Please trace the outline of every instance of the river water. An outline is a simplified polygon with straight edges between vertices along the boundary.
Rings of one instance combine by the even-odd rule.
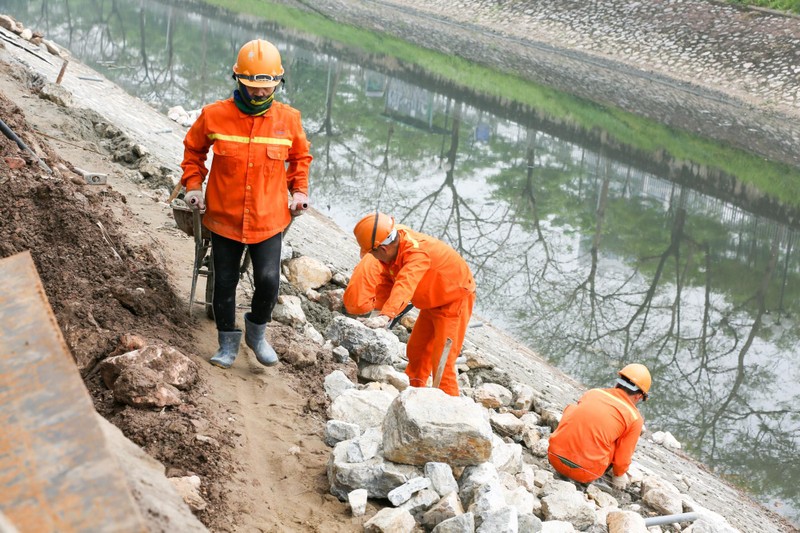
[[[353,29],[337,40],[315,16],[275,10],[279,22],[202,11],[197,5],[151,1],[75,0],[0,0],[0,9],[71,50],[74,55],[133,94],[163,110],[179,105],[190,111],[231,94],[230,68],[240,45],[254,37],[268,38],[281,49],[288,82],[278,97],[300,109],[312,146],[311,198],[313,205],[349,232],[356,220],[378,206],[401,222],[449,242],[467,259],[478,281],[477,314],[506,329],[557,366],[589,386],[609,386],[616,369],[632,360],[648,365],[654,376],[652,400],[642,406],[650,430],[670,431],[691,453],[774,509],[800,524],[798,434],[800,430],[797,311],[800,276],[797,248],[800,198],[776,201],[745,185],[752,176],[787,172],[781,166],[633,119],[637,135],[619,134],[619,114],[530,84],[520,93],[504,94],[502,89],[482,93],[471,88],[470,75],[445,77],[426,68],[425,54],[407,44],[398,54],[378,36],[365,36]],[[719,150],[727,161],[747,161],[739,167],[685,154]],[[544,95],[537,106],[529,95]],[[708,149],[691,151],[700,142]]]

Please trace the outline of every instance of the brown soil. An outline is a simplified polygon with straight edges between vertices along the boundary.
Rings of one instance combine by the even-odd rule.
[[[163,201],[168,193],[162,180],[145,180],[133,168],[136,159],[129,157],[131,142],[93,112],[60,107],[37,96],[39,81],[21,68],[0,63],[0,118],[55,172],[51,176],[12,140],[0,135],[0,258],[30,250],[63,335],[99,412],[166,467],[167,476],[200,475],[207,508],[196,515],[213,531],[354,531],[362,529],[362,519],[351,519],[345,505],[330,494],[325,469],[330,450],[322,441],[327,403],[322,383],[325,376],[340,365],[332,361],[331,354],[286,326],[270,326],[268,333],[284,362],[265,370],[243,345],[235,365],[225,372],[205,363],[216,349],[216,332],[212,321],[190,317],[186,297],[191,278],[192,240],[177,229]],[[101,359],[124,352],[131,334],[149,342],[174,346],[199,362],[200,382],[184,394],[182,406],[153,411],[117,404],[95,370]],[[87,185],[74,167],[108,172],[108,185]],[[331,315],[320,309],[309,309],[318,330]],[[10,168],[16,157],[26,160],[22,168]],[[354,378],[354,367],[344,368]],[[211,437],[200,442],[196,435]]]

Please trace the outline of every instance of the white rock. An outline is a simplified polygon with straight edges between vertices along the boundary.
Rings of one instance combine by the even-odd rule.
[[[512,413],[497,413],[490,415],[490,423],[495,431],[502,436],[507,436],[518,440],[525,426],[523,422]]]
[[[415,521],[412,515],[406,510],[387,507],[381,510],[366,523],[364,525],[364,533],[410,533],[413,529],[415,525]]]
[[[356,386],[346,375],[342,370],[336,370],[325,377],[324,382],[325,391],[330,400],[333,401],[346,390],[356,388]]]
[[[169,479],[173,486],[189,507],[194,511],[200,511],[206,508],[207,504],[200,494],[201,481],[199,477],[195,475],[194,476],[178,477]]]
[[[648,533],[648,531],[643,517],[637,513],[629,511],[613,511],[608,514],[606,522],[609,533]]]
[[[453,474],[452,469],[449,464],[442,462],[427,462],[424,467],[425,476],[431,480],[431,487],[442,497],[454,491],[458,492],[458,485]]]
[[[324,263],[310,256],[302,256],[287,261],[284,266],[286,275],[289,282],[304,292],[309,289],[316,289],[324,285],[330,281],[332,277],[332,272]]]
[[[512,399],[512,393],[506,388],[501,385],[494,383],[483,383],[474,389],[473,394],[473,399],[486,407],[492,409],[509,405]]]
[[[511,506],[507,506],[487,514],[484,518],[480,526],[475,529],[476,533],[518,533],[518,513],[517,509]]]
[[[274,308],[272,317],[274,320],[293,327],[301,327],[307,320],[304,312],[302,309],[301,301],[299,297],[291,295],[282,295],[278,297],[277,303]]]
[[[337,420],[328,420],[326,423],[324,442],[329,446],[334,446],[340,442],[353,439],[359,436],[361,433],[360,427],[358,425]]]
[[[389,501],[394,505],[397,506],[409,500],[413,494],[423,489],[429,488],[431,485],[431,481],[426,477],[418,477],[410,480],[389,492],[388,497]]]
[[[427,511],[426,511],[419,522],[428,529],[436,527],[439,523],[464,513],[464,509],[458,496],[457,492],[451,492],[443,497]]]
[[[357,489],[348,493],[348,500],[353,517],[363,516],[365,514],[368,497],[368,491],[364,489]]]
[[[475,529],[474,515],[468,512],[463,514],[462,514],[441,522],[433,529],[431,533],[458,533],[473,532]]]
[[[347,389],[334,399],[329,409],[329,418],[340,420],[356,424],[363,427],[381,426],[390,406],[397,394],[389,391],[379,390],[369,390]]]

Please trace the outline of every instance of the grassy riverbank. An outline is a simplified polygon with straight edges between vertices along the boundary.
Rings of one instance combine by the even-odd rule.
[[[717,169],[755,187],[759,190],[785,204],[800,207],[800,169],[766,161],[761,157],[655,123],[625,111],[599,107],[593,103],[541,86],[522,78],[490,69],[451,55],[445,55],[413,45],[403,40],[340,24],[316,14],[295,10],[284,5],[254,0],[203,0],[202,3],[253,16],[304,32],[330,39],[373,54],[384,54],[401,59],[454,84],[468,88],[474,92],[521,103],[543,112],[556,119],[571,122],[588,130],[600,129],[619,142],[646,154],[667,153],[671,158]]]
[[[730,4],[760,7],[793,13],[800,14],[800,0],[729,0]]]

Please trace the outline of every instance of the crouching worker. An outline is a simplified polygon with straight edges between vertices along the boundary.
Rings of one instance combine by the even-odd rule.
[[[589,483],[601,477],[608,468],[612,467],[612,485],[619,490],[625,489],[629,483],[627,472],[643,426],[643,418],[636,405],[641,401],[647,400],[651,384],[651,377],[647,368],[640,364],[629,364],[619,371],[615,388],[588,390],[577,403],[565,407],[560,423],[549,439],[548,460],[557,472],[580,483]]]
[[[467,263],[455,250],[440,240],[401,225],[396,226],[392,217],[378,212],[362,217],[354,229],[354,234],[360,246],[362,259],[355,269],[344,295],[345,307],[350,314],[362,314],[377,309],[381,314],[363,321],[370,328],[385,328],[411,301],[420,311],[407,344],[408,365],[405,371],[413,387],[425,387],[429,378],[438,366],[448,338],[452,341],[439,388],[449,395],[459,396],[455,360],[460,352],[475,300],[475,282]]]

